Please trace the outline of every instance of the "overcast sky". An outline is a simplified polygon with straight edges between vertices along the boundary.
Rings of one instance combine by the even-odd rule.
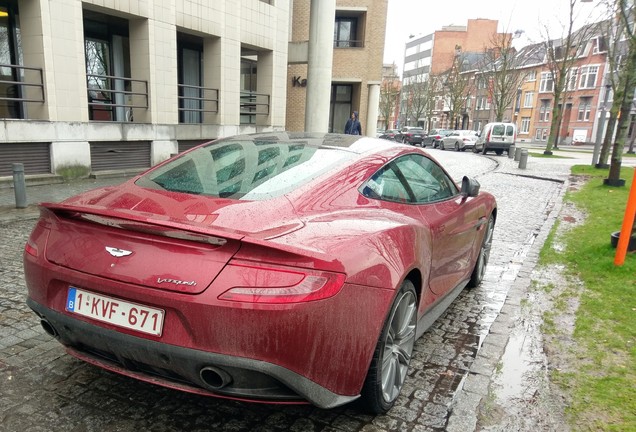
[[[396,63],[401,73],[403,65],[404,46],[410,35],[427,35],[448,25],[466,25],[469,18],[483,18],[499,20],[499,30],[513,33],[517,30],[523,30],[525,34],[514,43],[517,47],[544,40],[546,25],[550,30],[550,38],[556,38],[562,35],[568,19],[569,0],[388,0],[387,24],[385,44],[384,63]],[[597,20],[600,15],[600,7],[596,6],[599,0],[595,0],[591,3],[579,3],[576,8],[577,23],[582,26],[586,21]]]

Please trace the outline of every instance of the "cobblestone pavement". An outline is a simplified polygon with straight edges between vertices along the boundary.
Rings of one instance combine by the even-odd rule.
[[[491,259],[484,282],[478,288],[464,291],[447,311],[417,343],[408,378],[398,403],[386,416],[363,415],[355,404],[331,410],[323,410],[308,406],[277,406],[241,403],[187,394],[140,382],[96,368],[66,355],[62,347],[42,330],[36,317],[26,306],[22,259],[23,246],[37,216],[33,209],[13,210],[7,207],[9,189],[0,189],[0,350],[0,431],[367,431],[474,431],[477,426],[477,406],[486,395],[495,368],[502,356],[508,340],[508,324],[529,281],[529,273],[536,262],[538,251],[558,213],[571,160],[543,162],[531,159],[526,170],[519,170],[513,159],[431,150],[458,180],[464,174],[476,177],[484,189],[498,198],[499,212]],[[86,188],[118,181],[106,180],[95,182],[75,182],[74,186],[64,185],[30,187],[27,192],[30,203],[41,200],[57,200]]]

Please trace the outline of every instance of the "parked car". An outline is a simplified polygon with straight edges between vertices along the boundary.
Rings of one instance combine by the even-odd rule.
[[[203,144],[166,161],[120,185],[93,190],[57,203],[41,203],[39,218],[25,246],[24,263],[29,305],[40,318],[44,330],[64,345],[68,353],[93,365],[144,381],[184,391],[237,400],[295,404],[310,403],[322,408],[332,408],[360,398],[371,412],[384,413],[393,406],[405,382],[415,341],[465,287],[481,283],[490,252],[497,211],[494,196],[480,190],[479,183],[466,177],[457,186],[446,171],[424,150],[375,138],[339,134],[269,133],[231,137]]]
[[[456,130],[447,135],[441,138],[441,142],[439,146],[441,150],[448,148],[457,151],[464,151],[467,149],[473,149],[475,145],[477,138],[476,132],[471,130]]]
[[[396,129],[390,129],[385,131],[384,132],[384,133],[379,136],[379,138],[384,139],[395,141],[395,135],[400,131]]]
[[[395,135],[395,140],[402,143],[414,145],[421,145],[422,140],[425,135],[423,128],[419,127],[408,126],[401,128],[399,133]]]
[[[481,152],[485,154],[489,151],[493,151],[498,155],[502,155],[504,151],[508,153],[511,145],[515,144],[517,132],[516,125],[512,123],[495,122],[486,124],[476,142],[474,148],[474,152]]]
[[[452,130],[442,129],[432,129],[428,134],[422,141],[422,147],[430,146],[434,148],[437,148],[441,142],[441,139],[452,132]]]

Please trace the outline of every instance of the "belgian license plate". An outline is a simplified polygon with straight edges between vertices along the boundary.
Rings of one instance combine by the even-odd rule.
[[[160,336],[162,332],[164,317],[164,310],[133,303],[110,297],[101,295],[86,291],[73,287],[69,287],[67,298],[66,307],[67,311],[97,320],[151,335]]]

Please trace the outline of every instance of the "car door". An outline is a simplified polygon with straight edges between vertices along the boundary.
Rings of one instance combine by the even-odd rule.
[[[473,242],[476,236],[476,223],[479,217],[471,211],[471,207],[459,193],[457,186],[438,164],[424,155],[412,154],[395,159],[394,164],[401,177],[407,184],[407,189],[418,207],[423,228],[430,232],[430,269],[428,283],[429,288],[437,298],[447,293],[467,278],[471,270]]]
[[[448,148],[452,148],[453,145],[459,134],[458,132],[452,132],[442,138],[443,144],[444,149]]]

